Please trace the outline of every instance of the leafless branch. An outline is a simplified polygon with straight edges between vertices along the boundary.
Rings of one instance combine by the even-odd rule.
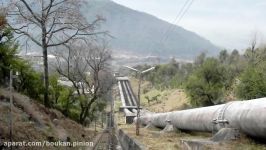
[[[105,91],[106,93],[105,87],[109,87],[101,80],[105,80],[102,74],[106,71],[104,71],[110,59],[110,51],[108,50],[106,45],[98,45],[93,43],[89,43],[78,41],[71,41],[71,43],[65,45],[65,51],[56,52],[55,56],[57,60],[57,69],[58,73],[67,78],[74,84],[79,83],[79,87],[75,90],[84,96],[87,100],[80,103],[81,107],[84,111],[81,118],[84,118],[84,115],[89,111],[92,104],[96,102],[98,97],[102,96]],[[74,75],[78,78],[73,78]]]

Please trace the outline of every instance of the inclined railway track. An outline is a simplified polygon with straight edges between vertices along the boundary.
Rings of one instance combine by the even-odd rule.
[[[112,133],[110,133],[110,130],[105,130],[101,135],[97,143],[96,142],[96,146],[92,149],[95,150],[115,150],[116,148],[116,144],[112,141],[113,139]]]
[[[119,82],[121,83],[122,91],[122,92],[124,95],[126,106],[137,106],[136,98],[132,90],[132,88],[128,80],[120,80]]]

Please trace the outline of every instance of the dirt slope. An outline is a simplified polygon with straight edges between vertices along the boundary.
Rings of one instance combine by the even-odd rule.
[[[14,93],[14,105],[12,114],[13,118],[13,141],[23,141],[27,142],[38,141],[69,141],[74,142],[76,141],[83,142],[81,141],[88,142],[92,141],[94,134],[92,130],[87,129],[83,127],[79,124],[67,118],[60,112],[54,109],[47,109],[42,105],[35,101],[25,96],[18,93]],[[5,141],[10,141],[9,130],[10,114],[9,91],[2,89],[0,89],[0,145]],[[62,147],[47,147],[43,149],[72,149],[74,148]],[[18,147],[15,149],[26,149],[28,148],[22,147]],[[32,147],[29,149],[40,149],[40,147]]]

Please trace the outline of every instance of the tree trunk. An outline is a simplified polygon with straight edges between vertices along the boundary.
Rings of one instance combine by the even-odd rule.
[[[67,99],[67,103],[64,109],[63,114],[68,117],[69,117],[69,112],[70,98],[70,94]],[[56,99],[56,101],[57,101],[57,100]],[[57,105],[57,102],[56,103]]]
[[[84,124],[84,122],[87,116],[89,111],[89,107],[87,107],[86,107],[84,112],[83,110],[83,114],[81,116],[81,124]]]
[[[50,107],[49,98],[49,91],[48,93],[49,87],[49,80],[48,65],[48,60],[47,51],[47,47],[43,46],[43,53],[44,69],[44,88],[45,86],[44,93],[44,104],[46,107]]]
[[[81,110],[80,117],[80,123],[83,124],[89,112],[90,112],[91,106],[95,101],[97,98],[97,96],[95,96],[90,100],[89,104],[88,104]]]
[[[45,22],[43,22],[42,25],[42,43],[43,55],[44,71],[44,88],[45,86],[44,93],[44,104],[46,107],[50,107],[49,96],[49,81],[48,64],[48,48],[46,40],[46,31]]]
[[[82,118],[84,117],[82,117],[85,111],[84,107],[81,107],[81,111],[79,117],[79,123],[82,124],[84,123],[82,122],[84,122]]]

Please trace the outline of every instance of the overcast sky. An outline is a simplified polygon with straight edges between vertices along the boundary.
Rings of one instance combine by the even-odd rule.
[[[249,46],[250,42],[252,38],[256,32],[259,42],[266,41],[266,0],[194,0],[194,1],[190,8],[181,21],[177,25],[181,26],[186,29],[195,32],[209,40],[213,43],[221,47],[229,49],[243,49]],[[112,0],[118,3],[136,10],[148,13],[167,21],[173,23],[178,13],[181,9],[187,0]]]

